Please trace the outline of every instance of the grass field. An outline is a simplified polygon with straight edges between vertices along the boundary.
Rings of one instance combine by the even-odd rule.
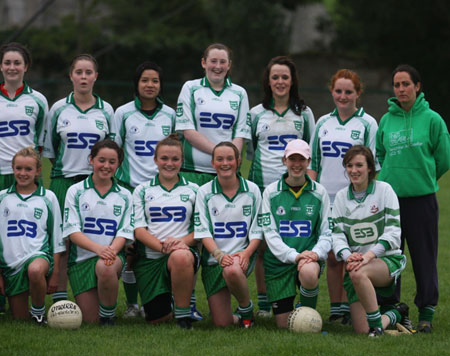
[[[441,190],[438,194],[440,206],[440,236],[438,265],[440,285],[440,299],[435,318],[433,333],[428,335],[421,334],[410,336],[387,336],[377,339],[370,339],[365,335],[355,335],[350,327],[335,325],[324,322],[323,329],[329,334],[297,334],[278,330],[273,319],[256,319],[256,328],[245,330],[234,327],[218,329],[213,326],[208,314],[208,309],[202,283],[197,284],[198,307],[206,319],[194,325],[194,331],[179,330],[173,322],[157,326],[147,325],[142,319],[126,320],[120,317],[126,307],[122,285],[119,293],[118,313],[119,317],[114,328],[100,328],[95,325],[83,325],[79,330],[70,331],[36,327],[29,322],[20,322],[12,321],[10,315],[0,316],[0,356],[9,355],[161,355],[292,355],[296,354],[311,355],[450,355],[450,349],[446,340],[450,332],[450,270],[446,264],[450,259],[450,173],[440,181]],[[417,311],[413,304],[415,289],[411,264],[403,273],[402,299],[411,306],[411,319],[417,323]],[[318,309],[325,322],[329,313],[329,302],[325,278],[321,278]],[[249,278],[253,299],[256,304],[256,289],[253,275]],[[47,309],[52,301],[47,296]]]

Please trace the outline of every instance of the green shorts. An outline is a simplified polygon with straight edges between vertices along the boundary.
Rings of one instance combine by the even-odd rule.
[[[142,303],[145,304],[149,302],[159,295],[172,292],[171,287],[171,279],[167,264],[168,262],[169,255],[165,255],[157,259],[150,259],[140,256],[135,262],[133,266],[137,284]],[[189,249],[194,256],[194,273],[197,272],[199,265],[199,257],[198,253],[195,249],[191,248]]]
[[[223,268],[218,264],[214,264],[212,265],[202,265],[202,280],[207,298],[217,293],[222,289],[227,287],[227,286],[222,274]],[[247,278],[253,270],[256,260],[257,253],[254,253],[251,257],[249,262],[249,266],[247,272]]]
[[[46,260],[49,264],[49,271],[46,277],[51,276],[53,269],[53,261],[48,259],[48,257],[44,255],[37,255],[39,256],[34,256],[29,259],[22,267],[18,272],[10,276],[3,275],[4,279],[5,287],[5,294],[10,297],[17,295],[29,290],[28,267],[34,260],[38,258],[42,258]]]
[[[14,174],[7,174],[3,175],[0,175],[0,190],[6,189],[10,187],[14,184],[15,181]]]
[[[400,274],[406,266],[406,257],[403,255],[394,255],[390,256],[387,256],[379,258],[384,261],[387,265],[389,270],[390,276],[394,278],[393,282],[389,286],[385,287],[374,287],[377,294],[383,297],[389,297],[393,295],[395,290],[396,285],[396,281]],[[349,304],[355,303],[359,300],[348,272],[346,272],[344,278],[343,286],[346,291]]]
[[[285,264],[285,268],[281,269],[279,268],[277,269],[278,273],[274,274],[270,274],[265,267],[265,275],[266,291],[269,303],[273,302],[290,297],[295,297],[297,293],[297,290],[300,286],[300,282],[298,276],[297,264]],[[320,269],[319,274],[319,278],[322,273],[325,266],[325,262],[319,261]]]
[[[71,286],[74,296],[80,294],[89,290],[97,287],[97,277],[95,271],[95,267],[100,257],[96,256],[80,262],[73,265],[68,268],[68,275]],[[117,255],[120,259],[122,263],[122,270],[125,265],[125,256],[121,253]]]
[[[69,187],[85,179],[88,175],[80,175],[78,176],[69,178],[61,177],[55,177],[51,179],[50,185],[49,189],[55,194],[58,200],[62,215],[64,212],[65,198]]]
[[[216,177],[216,174],[200,172],[184,170],[183,169],[180,173],[181,177],[182,176],[187,180],[191,182],[195,183],[200,186],[205,184],[212,180]]]

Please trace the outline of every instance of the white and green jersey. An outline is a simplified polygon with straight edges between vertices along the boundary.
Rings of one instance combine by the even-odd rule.
[[[109,133],[109,129],[110,121],[114,114],[112,106],[95,95],[96,101],[94,106],[83,112],[75,103],[72,92],[69,96],[56,102],[51,108],[46,121],[46,130],[44,144],[43,156],[49,158],[55,159],[52,169],[51,177],[73,177],[79,175],[86,175],[91,173],[92,169],[89,164],[89,156],[91,149],[96,142],[104,139]]]
[[[40,93],[32,89],[25,83],[22,92],[13,99],[6,96],[0,91],[0,175],[12,174],[12,159],[17,152],[21,149],[30,146],[37,147],[42,145],[41,141],[43,133],[44,121],[48,111],[48,104],[46,98]]]
[[[203,78],[186,82],[183,86],[178,99],[176,117],[176,129],[179,133],[190,129],[195,130],[202,134],[215,144],[225,141],[231,141],[235,138],[251,139],[250,130],[249,105],[246,90],[236,84],[232,84],[229,78],[226,79],[224,87],[222,91],[218,92],[212,89],[206,77]],[[195,148],[186,140],[183,140],[184,150],[184,156],[183,168],[196,171],[210,173],[216,173],[211,164],[211,155]]]
[[[342,164],[343,158],[348,149],[355,145],[363,145],[369,147],[372,151],[375,157],[376,132],[378,127],[376,120],[371,116],[365,113],[362,107],[354,113],[354,115],[343,122],[340,118],[337,109],[330,113],[321,117],[317,123],[314,136],[311,143],[312,153],[312,157],[310,168],[318,173],[317,180],[326,188],[331,200],[331,204],[333,204],[336,193],[350,183],[348,178],[345,174],[345,170]]]
[[[194,238],[200,240],[204,238],[213,238],[218,248],[227,254],[231,254],[244,250],[252,239],[262,239],[262,233],[256,222],[261,203],[261,194],[259,188],[252,182],[240,177],[240,186],[235,196],[230,200],[223,192],[216,176],[213,180],[200,187],[197,194],[195,209],[194,224]],[[203,248],[202,262],[210,265],[217,264],[216,259],[209,255],[207,250]]]
[[[262,103],[250,110],[251,118],[252,142],[247,145],[247,158],[252,161],[249,175],[249,179],[257,184],[262,190],[271,183],[278,180],[287,169],[282,162],[285,147],[289,141],[296,139],[301,139],[309,143],[314,133],[315,125],[314,115],[309,107],[302,111],[301,115],[297,115],[289,108],[281,114],[264,108]]]
[[[62,239],[62,228],[60,210],[57,198],[54,193],[39,185],[35,192],[25,197],[17,193],[15,185],[0,192],[0,213],[2,217],[2,221],[0,225],[0,268],[7,277],[18,273],[26,262],[32,257],[45,255],[51,261],[53,261],[53,254],[59,253],[65,251],[65,245]]]
[[[179,238],[184,237],[193,231],[193,225],[194,207],[198,185],[188,181],[184,178],[180,176],[180,180],[169,192],[165,187],[160,184],[158,174],[155,178],[148,182],[140,185],[134,190],[133,196],[133,200],[135,216],[135,228],[143,227],[147,228],[148,232],[153,235],[161,241],[165,241],[168,237]],[[164,256],[161,252],[153,250],[138,241],[138,250],[141,255],[151,259],[156,259]]]
[[[116,237],[122,237],[130,241],[134,241],[133,214],[132,195],[126,188],[120,186],[114,182],[110,190],[102,197],[95,188],[92,179],[91,175],[83,181],[75,184],[70,187],[66,196],[64,212],[64,220],[63,237],[68,238],[72,233],[81,232],[91,240],[99,244],[107,246],[111,244]],[[69,266],[93,257],[97,255],[93,252],[82,248],[70,242],[69,261]]]
[[[398,198],[391,186],[387,183],[380,181],[373,181],[369,185],[363,198],[357,199],[354,195],[350,185],[337,193],[332,212],[333,223],[333,251],[338,259],[342,259],[342,252],[347,249],[350,252],[359,252],[363,254],[370,250],[376,243],[380,243],[385,247],[385,252],[377,257],[382,257],[388,255],[394,255],[402,253],[400,249],[401,241],[400,214]]]
[[[175,128],[175,111],[171,108],[165,105],[158,98],[158,106],[153,115],[149,116],[141,110],[141,101],[136,97],[134,101],[126,104],[117,109],[111,123],[111,131],[110,136],[124,149],[124,161],[117,171],[116,176],[120,181],[124,182],[133,187],[148,181],[156,176],[158,170],[154,160],[154,154],[157,143],[172,133]]]
[[[306,185],[295,195],[285,182],[286,172],[280,180],[269,185],[264,192],[261,212],[258,217],[258,224],[263,227],[264,237],[268,247],[264,255],[264,267],[272,274],[287,264],[294,264],[298,254],[306,250],[311,250],[317,253],[320,260],[326,260],[328,253],[331,249],[330,212],[329,197],[324,187],[306,176]]]

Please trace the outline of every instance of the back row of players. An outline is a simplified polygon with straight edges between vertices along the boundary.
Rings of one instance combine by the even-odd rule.
[[[315,122],[311,111],[299,97],[296,68],[288,57],[276,57],[269,62],[263,76],[264,102],[250,110],[245,90],[230,81],[231,53],[225,45],[213,44],[206,49],[201,62],[205,72],[205,78],[186,82],[180,94],[176,113],[162,102],[162,70],[154,63],[146,62],[137,67],[135,78],[135,100],[117,109],[115,115],[110,105],[92,93],[98,73],[96,60],[88,55],[79,55],[71,62],[70,75],[74,90],[68,97],[55,103],[48,114],[46,99],[23,82],[24,74],[31,64],[29,53],[22,45],[11,43],[1,48],[1,70],[3,74],[0,121],[2,129],[0,147],[2,155],[1,188],[12,187],[14,182],[12,171],[8,169],[13,156],[22,146],[44,146],[43,155],[53,160],[51,188],[63,207],[68,188],[74,184],[89,188],[94,184],[88,177],[95,156],[90,151],[94,143],[110,135],[123,149],[125,158],[115,174],[120,184],[131,190],[153,178],[156,186],[162,172],[155,155],[155,145],[175,130],[183,135],[184,158],[180,182],[190,181],[202,185],[221,175],[211,162],[211,153],[218,142],[231,141],[240,153],[246,140],[252,142],[246,147],[252,164],[249,178],[262,190],[279,179],[285,170],[282,161],[287,142],[300,138],[311,143],[312,157],[309,175],[324,185],[333,201],[337,191],[348,184],[341,158],[350,147],[360,144],[367,146],[374,152],[377,129],[376,121],[356,106],[362,91],[360,79],[353,71],[341,70],[333,76],[330,88],[337,109]],[[410,66],[396,68],[393,77],[395,98],[390,99],[391,110],[382,121],[377,139],[378,157],[383,166],[380,176],[391,183],[399,198],[419,197],[418,205],[429,204],[430,227],[421,227],[421,240],[426,236],[429,253],[425,253],[421,244],[412,260],[420,261],[414,269],[418,283],[419,324],[430,330],[437,298],[436,252],[437,248],[437,207],[435,202],[436,180],[448,170],[449,162],[448,132],[441,117],[429,109],[422,92],[419,74]],[[215,281],[217,270],[207,277],[213,289],[208,293],[208,282],[204,282],[214,322],[219,325],[229,324],[231,313],[216,314],[214,305],[221,305],[231,292],[238,298],[242,324],[251,325],[252,305],[247,292],[238,297],[230,286],[226,291]],[[327,270],[333,320],[345,316],[349,309],[342,286],[344,264],[330,256]],[[155,310],[168,310],[170,293],[155,285],[150,295],[141,294],[147,317],[157,321],[167,315],[154,315]],[[205,230],[230,238],[251,230],[249,226],[234,225],[228,218]],[[269,311],[273,300],[270,284],[266,295],[262,265],[257,272],[259,309]],[[186,211],[167,206],[144,212],[155,219],[165,221],[180,219]],[[177,299],[177,293],[173,290],[176,316],[189,326],[193,306]],[[223,249],[204,241],[204,246],[223,267],[236,265],[235,258],[224,258]],[[206,201],[221,191],[231,207],[241,188],[227,192],[218,182],[212,183]],[[159,236],[153,242],[143,243],[155,253],[179,250],[179,244],[175,242],[164,247]],[[300,224],[306,220],[288,220],[293,224],[282,227],[288,235],[296,231],[300,237],[309,228]],[[99,291],[101,321],[108,323],[112,314],[110,300],[103,301]],[[100,229],[106,236],[112,227],[96,215],[88,225]],[[253,216],[258,212],[251,203],[242,207],[242,216]],[[114,265],[113,251],[97,252],[109,264]],[[238,258],[242,270],[247,271],[250,253]],[[67,299],[63,277],[55,297]],[[402,182],[406,167],[415,169],[407,179],[414,180],[413,185]],[[134,274],[129,267],[124,274],[124,282],[134,282]],[[308,289],[303,282],[304,295],[317,296],[315,288]],[[127,296],[131,305],[135,304],[132,289],[133,283],[127,283],[130,290]],[[209,218],[221,214],[217,206],[207,214]],[[274,310],[275,315],[285,314],[291,299],[281,310]],[[118,204],[114,214],[125,216]],[[371,243],[380,237],[379,230],[375,237],[363,243]],[[243,191],[249,182],[238,180]],[[282,215],[287,212],[282,206],[276,215]],[[418,236],[415,227],[409,227],[413,236]],[[81,211],[91,209],[88,205],[80,205]],[[113,183],[114,191],[125,191]],[[65,210],[65,217],[69,213],[73,202]],[[103,198],[111,186],[102,193],[96,192]],[[215,260],[211,257],[204,257],[210,264]],[[412,217],[418,209],[409,208]],[[68,234],[74,244],[78,238]],[[134,270],[139,275],[139,261]],[[406,217],[409,223],[419,220]],[[157,199],[151,193],[147,199]],[[136,239],[140,240],[136,224]],[[190,245],[189,237],[183,247]],[[83,309],[83,300],[77,300]],[[218,294],[218,302],[212,296]],[[174,185],[165,189],[170,192]],[[266,271],[265,280],[270,281]]]

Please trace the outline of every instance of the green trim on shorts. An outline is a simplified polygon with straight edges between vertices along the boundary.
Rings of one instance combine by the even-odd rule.
[[[4,175],[0,175],[0,190],[6,189],[12,186],[15,182],[14,174],[6,174]]]
[[[100,257],[96,256],[75,264],[69,267],[67,272],[71,286],[74,297],[82,293],[97,287],[97,277],[95,271],[95,267]],[[122,270],[125,266],[125,258],[123,253],[119,253],[117,256],[119,257],[122,263]]]
[[[191,182],[195,183],[200,186],[204,185],[212,180],[216,177],[216,174],[199,172],[189,171],[185,171],[181,170],[179,174],[187,180]]]
[[[53,261],[44,255],[38,255],[32,257],[28,260],[26,262],[18,272],[13,275],[9,276],[3,275],[5,286],[5,294],[9,297],[17,295],[29,290],[28,267],[35,259],[40,258],[45,259],[49,264],[49,271],[47,274],[47,278],[52,275],[53,269]]]
[[[55,177],[51,179],[49,190],[51,190],[56,196],[58,200],[60,207],[62,216],[64,216],[64,212],[65,198],[69,187],[78,182],[75,178]]]
[[[385,287],[374,287],[377,294],[383,297],[389,297],[393,295],[395,291],[396,283],[397,278],[400,276],[401,271],[403,271],[406,266],[406,256],[402,255],[393,255],[389,256],[386,256],[379,258],[387,264],[389,271],[390,276],[394,278],[393,282],[389,286]],[[343,285],[346,291],[349,304],[355,303],[359,300],[348,272],[346,271],[345,273]]]
[[[215,264],[211,265],[202,264],[202,271],[201,276],[207,298],[217,293],[222,289],[227,287],[227,286],[222,274],[223,268],[219,264]],[[254,253],[251,257],[249,263],[249,267],[247,271],[247,277],[251,274],[255,266],[257,253]]]
[[[277,266],[277,270],[280,273],[274,274],[269,274],[265,266],[265,274],[266,292],[269,303],[271,303],[283,299],[296,296],[297,290],[300,286],[300,282],[298,276],[297,264],[284,264],[283,268],[280,272],[281,266]],[[325,262],[319,260],[318,262],[320,266],[319,279],[325,267]]]

